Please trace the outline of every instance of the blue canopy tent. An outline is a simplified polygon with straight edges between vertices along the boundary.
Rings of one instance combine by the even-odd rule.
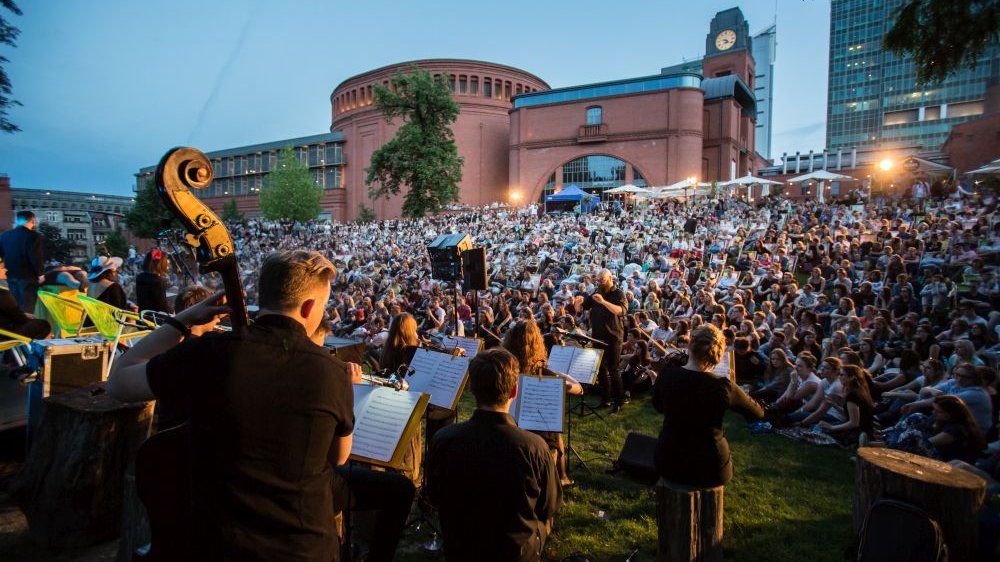
[[[567,186],[557,193],[549,195],[545,198],[545,212],[547,212],[549,203],[569,202],[581,204],[581,212],[587,212],[596,207],[600,200],[599,196],[588,193],[582,190],[574,184]],[[583,200],[584,197],[589,197],[589,202],[585,204]]]

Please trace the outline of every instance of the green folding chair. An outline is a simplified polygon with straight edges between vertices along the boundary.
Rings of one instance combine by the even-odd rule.
[[[53,337],[70,337],[80,335],[87,335],[98,334],[96,327],[81,328],[86,317],[86,313],[83,306],[79,301],[40,289],[37,293],[39,301],[42,303],[54,325]]]
[[[108,362],[108,373],[110,373],[118,348],[119,343],[127,344],[150,333],[146,328],[151,330],[154,326],[134,312],[123,310],[103,302],[81,294],[77,298],[100,335],[107,341],[112,342],[112,347]],[[126,327],[136,331],[126,332]]]

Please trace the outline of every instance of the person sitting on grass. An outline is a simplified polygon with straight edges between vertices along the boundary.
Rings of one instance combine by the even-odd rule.
[[[842,423],[847,420],[842,408],[843,396],[843,389],[839,380],[840,371],[842,364],[839,358],[832,356],[821,360],[819,371],[821,378],[820,389],[797,411],[789,414],[788,419],[795,425],[809,427],[821,420],[833,423]]]
[[[821,400],[822,394],[821,382],[814,372],[816,361],[815,356],[808,352],[803,352],[796,358],[795,365],[784,393],[772,404],[775,410],[783,413],[794,412],[808,402]]]
[[[961,399],[953,395],[942,395],[933,398],[933,415],[918,413],[908,417],[905,424],[901,424],[886,434],[886,440],[884,444],[892,448],[937,459],[946,462],[957,460],[969,463],[975,462],[985,448],[986,444],[982,434],[971,412]]]
[[[842,365],[840,369],[840,382],[842,389],[843,410],[846,415],[846,420],[838,425],[827,421],[819,421],[819,427],[843,444],[853,444],[871,437],[873,433],[873,412],[874,406],[868,388],[863,369],[855,365]],[[866,438],[860,438],[861,434],[865,434]]]
[[[759,389],[750,393],[751,397],[757,400],[772,402],[778,399],[787,388],[794,366],[783,349],[778,348],[770,351],[768,362],[766,366],[762,383]]]

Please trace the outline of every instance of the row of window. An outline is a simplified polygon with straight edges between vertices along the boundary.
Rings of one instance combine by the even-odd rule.
[[[606,190],[624,185],[626,176],[625,171],[628,163],[620,159],[604,155],[591,155],[575,159],[562,166],[562,186],[574,185],[585,190],[595,190],[598,194]],[[542,197],[553,192],[556,184],[556,172],[552,172],[543,189]],[[636,168],[632,166],[633,178],[631,184],[641,187],[647,186],[647,182]]]
[[[259,193],[264,183],[264,173],[254,173],[241,176],[218,178],[208,187],[196,192],[200,198],[229,197],[252,195]],[[331,166],[310,170],[314,185],[327,189],[344,189],[344,169],[340,166]]]
[[[508,101],[516,95],[538,91],[537,88],[520,82],[498,78],[473,75],[458,74],[448,76],[447,80],[451,92],[456,95],[489,98]],[[373,85],[369,84],[342,93],[333,99],[333,110],[336,115],[360,107],[365,107],[374,104],[374,90]],[[395,91],[394,85],[387,79],[382,81],[382,85]],[[436,79],[441,74],[434,74]]]
[[[213,167],[216,178],[220,178],[250,174],[270,172],[276,165],[278,157],[278,151],[266,152],[218,158],[213,159]],[[312,145],[305,147],[297,147],[292,150],[301,163],[311,168],[343,164],[343,143],[326,144]]]
[[[28,209],[32,210],[41,209],[62,209],[76,211],[80,211],[103,212],[115,214],[124,214],[132,207],[121,205],[89,205],[81,202],[65,201],[56,201],[45,199],[28,199],[26,200],[16,199],[12,201],[13,208],[18,209]],[[55,221],[61,220],[57,217]]]

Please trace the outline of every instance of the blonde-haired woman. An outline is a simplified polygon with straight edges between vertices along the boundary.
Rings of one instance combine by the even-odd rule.
[[[664,479],[681,485],[699,487],[717,487],[725,484],[733,477],[733,468],[727,442],[722,429],[724,415],[729,408],[749,419],[760,419],[765,415],[762,407],[744,393],[742,389],[727,378],[717,376],[712,372],[726,351],[725,339],[721,331],[709,323],[693,330],[688,348],[689,360],[683,367],[663,369],[657,378],[653,391],[653,405],[664,417],[655,456],[657,470]]]

